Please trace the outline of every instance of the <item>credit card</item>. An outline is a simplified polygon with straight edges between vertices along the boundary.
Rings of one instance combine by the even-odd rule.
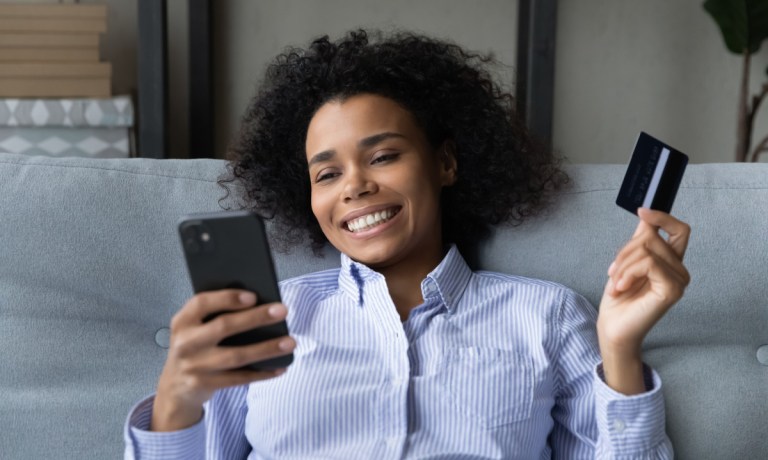
[[[637,208],[644,207],[662,211],[669,213],[671,209],[688,162],[688,156],[644,132],[641,132],[636,143],[628,168],[615,203],[630,212],[637,214]]]

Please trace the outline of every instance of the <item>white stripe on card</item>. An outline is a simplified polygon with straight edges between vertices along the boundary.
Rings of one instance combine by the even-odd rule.
[[[660,158],[657,164],[650,184],[645,196],[642,207],[650,208],[658,187],[661,178],[668,160],[670,151],[665,146],[661,153]]]

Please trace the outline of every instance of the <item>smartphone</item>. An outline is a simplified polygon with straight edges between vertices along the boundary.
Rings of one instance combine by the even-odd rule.
[[[191,214],[183,217],[178,228],[194,293],[231,288],[248,290],[257,294],[259,304],[281,301],[280,293],[263,221],[256,215],[248,211],[222,211],[218,212]],[[240,346],[288,335],[287,322],[282,322],[257,328],[228,337],[220,342],[219,346]],[[266,370],[287,367],[293,360],[294,355],[290,354],[250,364],[246,368],[257,370]],[[227,311],[222,311],[208,316],[203,321],[208,321]]]

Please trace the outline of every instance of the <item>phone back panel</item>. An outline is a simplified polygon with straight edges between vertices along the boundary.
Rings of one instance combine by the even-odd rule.
[[[193,214],[186,216],[179,225],[179,229],[192,285],[195,293],[232,288],[248,290],[257,293],[259,304],[281,301],[280,293],[263,222],[259,217],[247,211],[228,211],[224,212]],[[262,327],[235,335],[222,341],[221,346],[240,346],[283,336],[288,334],[287,326],[284,321],[276,324]],[[257,363],[249,367],[257,369],[267,369],[287,366],[293,360],[291,355]],[[221,312],[205,319],[211,320]]]

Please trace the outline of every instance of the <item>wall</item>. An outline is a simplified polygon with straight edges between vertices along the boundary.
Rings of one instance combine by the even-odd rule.
[[[644,130],[689,154],[692,162],[727,162],[733,160],[735,147],[737,96],[742,60],[726,51],[716,24],[703,9],[701,0],[583,0],[558,2],[556,73],[553,140],[554,148],[573,162],[626,162],[639,132]],[[315,36],[326,32],[332,36],[357,25],[388,27],[398,25],[450,38],[475,50],[491,51],[508,66],[507,75],[513,75],[517,1],[485,1],[475,2],[436,0],[413,2],[401,0],[386,2],[330,0],[321,1],[299,0],[229,0],[216,4],[217,80],[217,147],[222,152],[244,109],[267,60],[288,45],[302,45]],[[764,80],[768,57],[767,45],[755,56],[752,69],[752,93],[756,92]],[[768,109],[763,109],[756,122],[755,144],[767,133]]]
[[[556,149],[575,162],[627,162],[639,131],[646,131],[689,155],[692,162],[729,162],[735,158],[737,111],[737,97],[741,75],[741,59],[727,51],[717,26],[702,6],[703,0],[580,0],[559,2],[553,142]],[[768,61],[768,42],[754,57],[751,76],[753,94],[765,80]],[[768,134],[768,110],[764,107],[756,123],[755,143]]]
[[[516,44],[517,2],[505,0],[483,0],[476,2],[461,0],[392,0],[385,2],[373,1],[325,0],[228,0],[216,3],[214,31],[217,54],[214,58],[216,65],[215,72],[217,109],[216,138],[217,152],[223,152],[228,141],[237,128],[240,119],[268,62],[288,46],[305,46],[314,38],[327,34],[335,39],[348,30],[360,27],[390,29],[395,26],[419,31],[443,38],[449,38],[471,49],[485,52],[492,51],[500,61],[511,66],[500,69],[500,78],[512,86]]]

